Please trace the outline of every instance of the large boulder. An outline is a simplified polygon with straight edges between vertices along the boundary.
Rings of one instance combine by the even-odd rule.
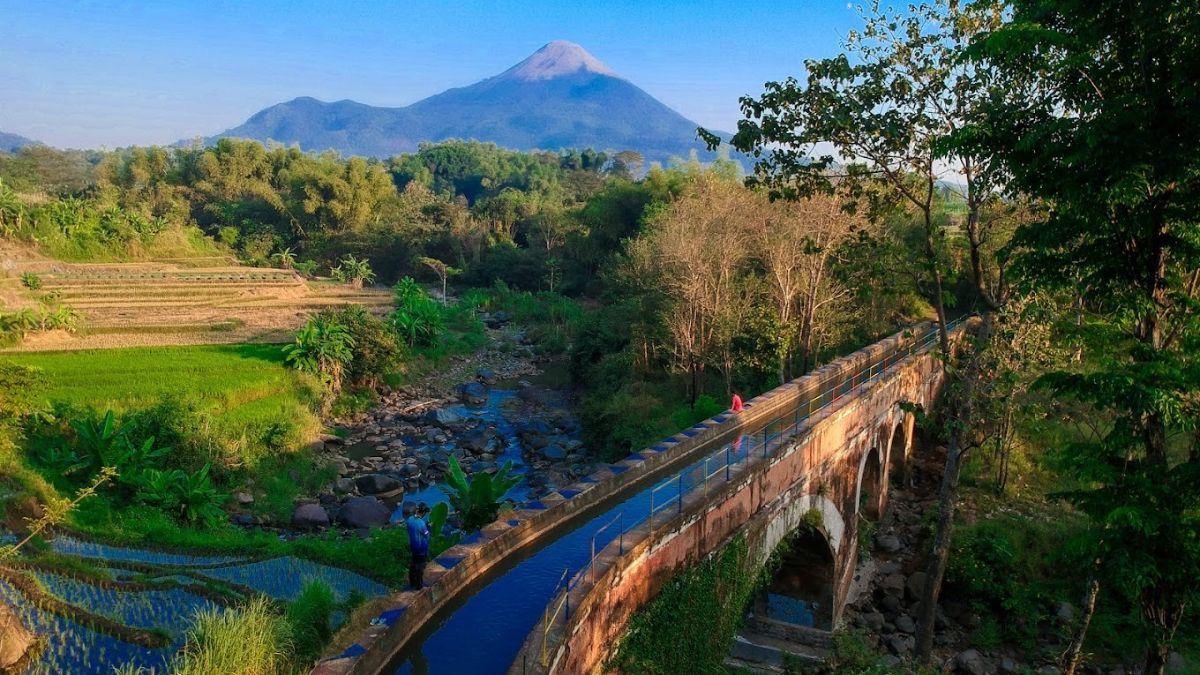
[[[915,572],[906,579],[906,590],[908,599],[915,602],[920,600],[925,588],[927,576],[925,572]]]
[[[462,418],[451,410],[446,408],[436,408],[430,410],[424,415],[424,423],[447,429],[455,427],[459,425],[463,422]]]
[[[373,496],[349,498],[341,507],[338,514],[339,520],[348,527],[359,528],[381,527],[389,522],[391,511],[388,507]]]
[[[304,529],[315,529],[327,527],[330,523],[329,515],[319,504],[311,503],[306,503],[296,507],[292,517],[292,525],[297,528]]]
[[[35,635],[25,628],[17,618],[14,612],[4,603],[0,601],[0,671],[4,671],[16,665],[27,653],[33,646],[35,642]]]
[[[469,382],[458,385],[455,390],[458,398],[462,403],[477,405],[481,405],[487,402],[488,390],[484,385],[478,382]]]
[[[895,535],[877,535],[875,538],[875,547],[879,550],[888,553],[895,553],[901,550],[903,546],[900,540]]]
[[[481,453],[486,451],[490,445],[491,436],[486,429],[476,428],[467,431],[460,437],[458,442],[461,447],[473,453]]]
[[[402,487],[399,481],[392,477],[380,474],[367,474],[355,478],[354,482],[359,492],[365,495],[375,495],[392,492],[398,488]]]
[[[996,672],[994,666],[977,650],[973,649],[969,649],[958,654],[953,658],[952,663],[953,672],[959,675],[991,675]]]

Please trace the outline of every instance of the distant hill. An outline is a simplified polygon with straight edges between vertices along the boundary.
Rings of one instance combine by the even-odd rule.
[[[22,136],[10,133],[0,132],[0,152],[5,152],[14,153],[20,150],[23,146],[37,144],[38,142]]]
[[[634,150],[642,153],[646,161],[665,161],[672,156],[686,157],[696,149],[704,160],[713,158],[696,136],[697,125],[621,77],[575,43],[556,41],[548,44],[517,65],[500,74],[466,87],[452,89],[401,108],[376,107],[348,100],[327,102],[304,96],[261,110],[242,124],[206,140],[231,137],[295,144],[306,150],[336,149],[344,154],[383,157],[416,150],[419,143],[457,138],[485,141],[516,150],[579,148],[589,147],[609,151]]]

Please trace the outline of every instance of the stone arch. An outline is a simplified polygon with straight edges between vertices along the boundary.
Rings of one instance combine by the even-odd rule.
[[[880,449],[876,446],[864,451],[860,464],[857,476],[856,496],[854,506],[856,516],[860,516],[872,521],[878,521],[882,514],[886,500],[886,487],[884,466]]]
[[[900,419],[895,425],[887,442],[888,473],[892,481],[903,483],[908,475],[911,443],[911,433],[912,427],[909,413],[901,413]]]
[[[846,540],[846,523],[836,504],[824,495],[818,494],[806,494],[787,502],[787,506],[768,524],[759,551],[760,561],[765,561],[781,542],[811,517],[809,512],[816,512],[820,516],[821,527],[829,547],[835,556],[839,554]]]
[[[779,545],[779,563],[766,584],[759,590],[753,602],[753,615],[758,619],[832,631],[837,612],[838,576],[834,553],[824,532],[819,528],[803,525]]]

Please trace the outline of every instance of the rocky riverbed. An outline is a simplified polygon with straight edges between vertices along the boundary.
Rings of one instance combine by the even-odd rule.
[[[490,343],[476,355],[455,360],[449,367],[411,386],[385,391],[372,411],[338,423],[350,432],[344,437],[328,435],[321,439],[322,450],[339,475],[319,495],[298,503],[291,522],[295,528],[312,529],[333,526],[355,529],[383,526],[398,519],[403,502],[424,501],[431,504],[448,499],[443,487],[453,456],[468,476],[483,472],[494,473],[509,461],[522,480],[508,495],[516,504],[538,498],[591,472],[594,460],[580,440],[580,423],[565,387],[565,364],[536,354],[520,331],[509,326],[506,317],[484,316]]]
[[[932,530],[923,515],[937,512],[937,491],[945,455],[945,447],[915,460],[909,484],[891,486],[888,509],[873,538],[870,560],[861,563],[843,620],[869,637],[886,656],[887,664],[899,667],[911,658],[915,645],[916,621],[926,577],[925,571]],[[1059,674],[1058,660],[1066,645],[1065,637],[1076,625],[1079,610],[1065,598],[1056,603],[1054,615],[1037,623],[1035,644],[1021,648],[1005,644],[987,650],[971,646],[973,634],[984,619],[952,587],[944,587],[937,612],[934,648],[944,671],[964,675],[986,675],[1028,673]],[[1140,655],[1132,654],[1130,664],[1102,664],[1086,661],[1078,671],[1090,675],[1122,675],[1141,672],[1136,660]],[[1172,672],[1190,672],[1177,654],[1172,654]]]

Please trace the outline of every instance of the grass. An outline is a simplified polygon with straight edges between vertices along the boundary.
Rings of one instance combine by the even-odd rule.
[[[181,653],[171,665],[171,672],[181,675],[206,675],[212,673],[223,673],[231,675],[273,675],[293,672],[294,668],[291,657],[293,650],[291,630],[285,617],[275,612],[268,601],[258,598],[239,609],[228,611],[206,611],[199,613],[194,627],[188,634],[187,641]]]
[[[244,444],[247,449],[271,423],[282,420],[294,424],[302,435],[310,437],[318,431],[321,423],[311,408],[318,394],[315,381],[284,366],[283,349],[276,345],[238,345],[144,347],[124,349],[14,354],[5,357],[11,361],[40,369],[48,385],[43,395],[46,402],[56,402],[103,411],[110,409],[119,412],[151,407],[165,398],[177,398],[194,404],[210,417],[211,428],[224,440]]]

